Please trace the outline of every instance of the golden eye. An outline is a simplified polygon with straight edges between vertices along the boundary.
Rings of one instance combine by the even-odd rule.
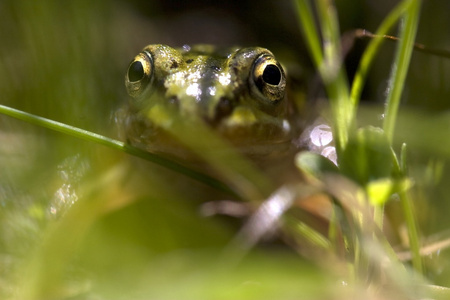
[[[284,98],[286,82],[285,74],[280,64],[276,60],[272,55],[264,54],[256,59],[254,63],[253,70],[253,75],[251,79],[258,93],[273,103],[276,103]]]
[[[135,98],[143,94],[151,82],[153,74],[153,62],[152,57],[150,53],[145,51],[137,55],[129,65],[127,73],[125,77],[125,84],[129,95]]]

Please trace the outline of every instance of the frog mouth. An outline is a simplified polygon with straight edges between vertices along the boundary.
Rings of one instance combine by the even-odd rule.
[[[200,155],[192,153],[220,152],[227,148],[232,148],[252,159],[260,157],[276,156],[286,151],[292,147],[291,142],[292,138],[289,123],[285,120],[273,118],[265,122],[252,121],[248,118],[241,118],[241,122],[229,117],[224,118],[219,122],[210,123],[201,119],[191,120],[183,120],[172,115],[164,115],[158,112],[158,120],[153,116],[151,116],[130,112],[125,114],[119,126],[122,127],[122,134],[130,144],[152,153],[160,154],[174,158],[189,161],[197,160]],[[207,141],[218,138],[221,142]]]

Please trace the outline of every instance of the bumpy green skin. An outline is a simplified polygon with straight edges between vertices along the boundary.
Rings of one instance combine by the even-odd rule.
[[[287,102],[284,96],[286,82],[283,70],[270,51],[258,47],[241,49],[237,48],[221,49],[209,45],[185,46],[179,50],[163,45],[149,45],[138,55],[132,63],[137,61],[142,62],[145,75],[139,82],[128,73],[125,80],[128,91],[132,98],[127,109],[124,123],[126,139],[133,144],[147,149],[152,152],[177,152],[170,149],[180,148],[166,134],[175,119],[191,123],[205,124],[244,152],[261,153],[270,152],[275,145],[289,147],[291,136],[291,127],[287,118]],[[277,65],[281,78],[278,84],[273,85],[262,83],[262,71],[267,64]],[[256,145],[259,150],[254,151]]]

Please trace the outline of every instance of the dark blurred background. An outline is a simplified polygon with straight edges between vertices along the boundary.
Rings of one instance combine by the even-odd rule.
[[[269,48],[279,56],[296,75],[296,70],[303,69],[301,76],[309,77],[315,73],[309,61],[292,4],[290,0],[190,1],[121,1],[104,0],[95,2],[81,1],[60,2],[51,0],[38,3],[5,0],[0,3],[1,73],[2,102],[42,115],[72,119],[77,115],[77,124],[88,123],[106,116],[126,95],[122,86],[123,76],[128,63],[135,54],[146,45],[152,43],[163,43],[173,46],[197,43],[210,43],[220,45],[257,45]],[[427,109],[440,110],[448,108],[449,88],[445,83],[449,80],[449,60],[420,53],[414,53],[404,99],[406,103]],[[398,1],[342,1],[336,1],[342,34],[358,27],[374,32],[381,21]],[[434,48],[449,49],[449,12],[450,4],[447,0],[424,0],[417,41]],[[389,42],[384,45],[370,74],[363,98],[373,101],[383,101],[395,45]],[[358,40],[346,60],[348,72],[351,78],[366,42]],[[76,97],[76,106],[70,101],[63,101],[69,97]]]

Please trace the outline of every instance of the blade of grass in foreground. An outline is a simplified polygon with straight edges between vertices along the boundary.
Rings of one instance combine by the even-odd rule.
[[[351,99],[354,110],[358,105],[360,98],[361,94],[368,71],[378,50],[382,43],[385,39],[380,36],[382,36],[387,34],[391,29],[398,21],[402,15],[403,15],[409,4],[409,0],[405,0],[395,7],[383,21],[375,33],[375,36],[379,36],[379,38],[375,37],[371,40],[363,54],[353,81],[351,92]],[[353,114],[357,113],[355,111]]]
[[[301,29],[306,39],[309,50],[317,69],[320,73],[325,84],[333,115],[334,126],[333,127],[333,134],[338,156],[346,148],[349,136],[354,128],[354,117],[350,114],[352,113],[351,104],[349,97],[349,86],[346,77],[345,72],[342,67],[342,56],[340,46],[339,26],[335,9],[329,1],[324,0],[316,1],[315,3],[320,25],[319,27],[323,42],[319,36],[319,32],[314,21],[314,16],[308,0],[296,0],[295,2]]]
[[[153,154],[119,141],[85,130],[59,122],[44,118],[2,105],[0,105],[0,113],[29,123],[56,131],[84,140],[100,144],[149,161],[172,170],[234,196],[235,197],[240,198],[236,192],[220,181],[207,175],[188,168],[182,165],[170,160],[157,155]]]
[[[387,102],[385,113],[383,128],[391,144],[392,143],[399,104],[410,62],[417,30],[421,3],[421,0],[410,0],[408,3],[408,8],[405,15],[401,29],[400,36],[399,46],[397,50],[390,77],[388,91]]]
[[[396,120],[402,93],[412,54],[417,30],[421,4],[421,0],[410,0],[402,24],[399,44],[390,77],[389,82],[387,101],[383,125],[383,128],[390,143],[392,146]],[[400,199],[407,224],[410,245],[413,259],[413,267],[420,273],[424,272],[420,255],[420,249],[416,226],[410,198],[405,191],[400,194]],[[405,148],[403,146],[402,157],[402,171],[406,175]]]
[[[300,18],[301,23],[303,32],[308,43],[307,44],[310,54],[313,59],[316,66],[320,65],[322,63],[323,57],[319,35],[314,22],[313,14],[312,10],[308,1],[299,0],[293,2],[296,4],[297,14]]]

